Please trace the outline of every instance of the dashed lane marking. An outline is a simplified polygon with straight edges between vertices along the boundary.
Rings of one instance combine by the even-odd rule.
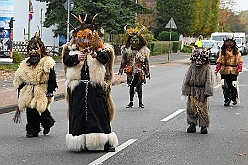
[[[138,139],[131,139],[127,141],[121,145],[117,147],[115,152],[109,152],[97,159],[88,165],[97,165],[101,164],[106,160],[110,158],[112,156],[116,154],[120,151],[122,150],[136,141]]]
[[[167,121],[171,119],[185,110],[186,109],[180,109],[176,111],[170,115],[165,118],[159,121],[164,121],[162,122]]]

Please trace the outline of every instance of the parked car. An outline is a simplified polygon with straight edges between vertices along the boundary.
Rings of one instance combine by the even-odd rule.
[[[220,43],[218,41],[212,40],[204,40],[202,41],[203,45],[203,48],[209,47],[213,47],[209,50],[209,55],[210,63],[212,64],[216,64],[216,60],[217,60],[219,55]]]

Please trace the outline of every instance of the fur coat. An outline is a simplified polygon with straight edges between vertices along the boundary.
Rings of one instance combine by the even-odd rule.
[[[220,63],[221,64],[220,73],[221,74],[226,75],[230,74],[239,75],[238,68],[238,63],[243,63],[243,59],[242,58],[241,53],[238,53],[238,55],[233,55],[232,50],[231,52],[227,51],[226,50],[226,55],[221,55],[221,51],[219,54],[219,57],[216,62],[216,63]]]
[[[98,51],[109,51],[111,52],[111,56],[110,60],[107,64],[103,65],[94,58],[91,57],[91,55],[87,55],[87,60],[89,67],[90,82],[93,86],[99,84],[105,89],[107,90],[112,87],[112,84],[114,76],[114,69],[113,71],[115,55],[114,50],[114,49],[111,45],[107,44],[106,45],[106,46],[100,50]],[[67,88],[71,88],[70,89],[72,92],[79,83],[80,83],[81,75],[81,70],[84,64],[84,61],[81,61],[79,64],[73,67],[66,67],[63,62],[64,70],[66,74],[65,91],[65,96],[68,103],[69,98],[68,97]],[[115,105],[113,101],[111,90],[109,90],[107,94],[108,109],[109,113],[110,121],[112,122],[114,118],[115,112]],[[71,50],[69,54],[70,55],[79,54],[79,50],[75,50],[75,45],[69,46],[67,44],[63,46],[62,55],[63,57],[63,55],[67,49]],[[69,108],[68,106],[67,113],[67,118],[69,114]]]
[[[50,106],[53,101],[54,97],[46,97],[47,92],[48,84],[50,69],[51,69],[55,66],[55,62],[52,57],[48,56],[46,56],[42,58],[35,68],[34,66],[28,66],[27,62],[28,58],[22,61],[19,67],[15,73],[15,75],[13,83],[15,89],[18,89],[21,84],[26,83],[26,84],[20,91],[20,93],[18,103],[19,110],[24,110],[27,108],[36,108],[37,110],[40,114],[46,110],[46,109],[50,109]]]
[[[142,47],[139,51],[135,50],[132,50],[131,47],[126,48],[126,46],[123,46],[121,49],[122,59],[119,70],[119,73],[123,73],[124,67],[128,65],[133,67],[131,75],[128,72],[127,76],[127,80],[128,84],[131,80],[132,79],[132,75],[136,75],[138,73],[142,72],[142,73],[139,80],[141,82],[146,83],[145,78],[145,76],[149,76],[150,75],[149,64],[149,60],[150,50],[145,46]],[[144,77],[141,77],[142,76]]]
[[[187,120],[189,124],[193,122],[196,126],[198,118],[200,121],[199,125],[202,126],[209,126],[209,105],[208,98],[209,96],[213,96],[213,90],[214,92],[213,85],[214,81],[213,78],[211,68],[209,64],[204,64],[200,67],[198,67],[193,63],[192,63],[189,68],[184,79],[182,87],[182,95],[187,96],[188,96],[187,107]]]

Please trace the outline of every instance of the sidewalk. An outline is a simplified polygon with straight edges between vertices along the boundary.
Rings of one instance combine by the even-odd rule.
[[[6,81],[7,78],[8,80],[8,88],[2,88],[0,91],[0,114],[10,112],[16,110],[18,101],[17,95],[17,91],[14,88],[12,84],[11,84],[13,80],[13,72],[11,76],[9,75],[4,78],[3,80],[1,77],[0,81]],[[155,65],[184,65],[189,63],[189,59],[190,55],[181,53],[179,54],[170,54],[169,57],[169,63],[168,60],[168,55],[151,56],[149,60],[150,62],[150,66]],[[55,95],[54,100],[57,100],[64,99],[64,83],[65,85],[64,73],[61,66],[61,68],[57,69],[55,67],[55,69],[57,73],[58,81],[57,79],[58,87],[59,87],[55,93],[53,94]],[[114,85],[121,83],[126,82],[126,75],[124,74],[120,76],[120,75],[115,74],[113,84]],[[114,68],[115,68],[115,72],[119,72],[116,69],[119,68],[120,62],[121,60],[121,56],[117,56],[116,61],[115,59],[115,64]],[[62,65],[59,63],[57,63],[57,65]]]

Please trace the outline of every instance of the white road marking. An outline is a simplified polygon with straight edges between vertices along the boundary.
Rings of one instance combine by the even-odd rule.
[[[167,121],[171,119],[185,110],[186,109],[180,109],[176,111],[170,115],[165,118],[159,121],[164,121],[162,122]]]
[[[138,139],[131,139],[127,141],[121,145],[117,147],[115,152],[109,152],[97,159],[89,164],[90,165],[97,165],[101,164],[106,160],[112,156],[116,154],[120,151],[122,150],[136,141]]]

